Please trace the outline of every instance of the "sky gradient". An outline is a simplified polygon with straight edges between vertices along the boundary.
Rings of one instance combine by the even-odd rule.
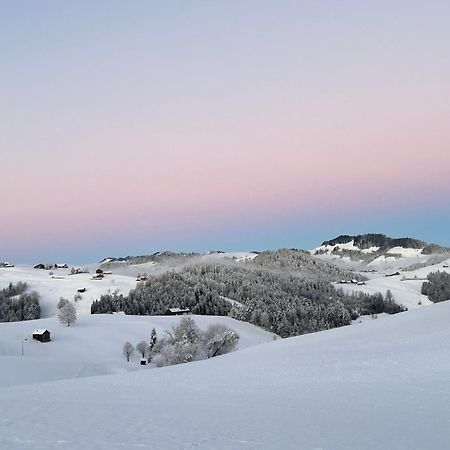
[[[142,254],[164,249],[185,251],[228,250],[256,250],[285,247],[311,248],[340,233],[382,232],[394,236],[410,236],[450,246],[450,27],[450,4],[445,1],[223,1],[154,1],[0,2],[0,196],[1,203],[0,258],[23,262],[62,260],[87,263],[109,255]]]

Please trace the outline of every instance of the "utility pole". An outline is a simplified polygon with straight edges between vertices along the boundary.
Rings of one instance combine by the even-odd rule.
[[[24,341],[27,341],[28,339],[29,338],[24,338],[23,340],[22,338],[21,345],[22,343],[21,348],[21,355],[24,356]]]

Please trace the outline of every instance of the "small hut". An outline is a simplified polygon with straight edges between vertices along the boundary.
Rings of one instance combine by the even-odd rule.
[[[50,332],[46,329],[38,329],[34,331],[32,335],[33,339],[37,340],[43,343],[48,342],[50,342]]]

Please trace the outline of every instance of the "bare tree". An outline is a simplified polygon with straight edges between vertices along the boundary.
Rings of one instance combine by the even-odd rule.
[[[145,358],[147,351],[148,347],[146,342],[145,341],[141,341],[136,345],[136,349],[142,356],[142,358]]]
[[[135,350],[133,346],[130,342],[126,342],[123,347],[123,353],[127,360],[128,363],[130,359],[130,358],[133,354]]]
[[[68,302],[62,306],[59,310],[58,317],[60,322],[69,326],[75,322],[77,317],[76,314],[76,310],[73,304],[69,302]]]

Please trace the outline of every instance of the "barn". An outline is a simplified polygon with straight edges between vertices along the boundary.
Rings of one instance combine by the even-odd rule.
[[[33,339],[37,340],[43,343],[48,342],[50,342],[50,332],[46,329],[38,329],[34,331],[32,335]]]

